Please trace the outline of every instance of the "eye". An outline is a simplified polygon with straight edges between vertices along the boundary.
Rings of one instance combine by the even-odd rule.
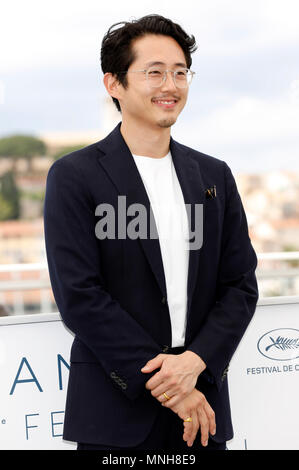
[[[183,70],[179,70],[175,73],[179,76],[186,76],[187,75],[187,71]]]
[[[158,76],[162,74],[162,72],[158,70],[150,70],[149,73],[151,75],[158,75]]]

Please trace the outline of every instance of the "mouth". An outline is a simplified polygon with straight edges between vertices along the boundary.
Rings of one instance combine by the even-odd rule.
[[[162,99],[153,99],[152,101],[153,103],[161,108],[167,109],[171,109],[175,107],[178,101],[179,100],[173,99],[168,99],[170,100]]]

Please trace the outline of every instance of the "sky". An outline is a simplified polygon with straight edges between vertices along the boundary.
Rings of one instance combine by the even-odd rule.
[[[171,131],[172,138],[209,155],[225,160],[234,172],[260,173],[272,170],[299,170],[299,0],[200,0],[194,1],[162,0],[117,2],[62,0],[43,1],[31,0],[11,0],[2,5],[0,23],[0,137],[14,133],[39,134],[60,131],[101,131],[104,125],[103,99],[107,94],[103,84],[99,58],[102,38],[112,24],[122,21],[128,21],[152,13],[161,14],[180,24],[187,33],[195,36],[198,49],[192,56],[192,68],[196,74],[189,91],[188,102]]]

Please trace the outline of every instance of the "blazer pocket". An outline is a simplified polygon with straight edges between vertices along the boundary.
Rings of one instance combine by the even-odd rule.
[[[209,212],[216,211],[220,210],[219,204],[219,200],[216,199],[218,198],[215,198],[211,199],[206,199],[205,201],[204,208],[204,212]]]

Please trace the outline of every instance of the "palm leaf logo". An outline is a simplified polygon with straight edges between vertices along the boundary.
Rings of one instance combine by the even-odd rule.
[[[271,339],[272,343],[265,348],[265,351],[267,351],[271,348],[274,347],[283,351],[287,349],[294,349],[299,348],[299,338],[290,338],[279,336],[275,339],[270,336],[269,338]]]

